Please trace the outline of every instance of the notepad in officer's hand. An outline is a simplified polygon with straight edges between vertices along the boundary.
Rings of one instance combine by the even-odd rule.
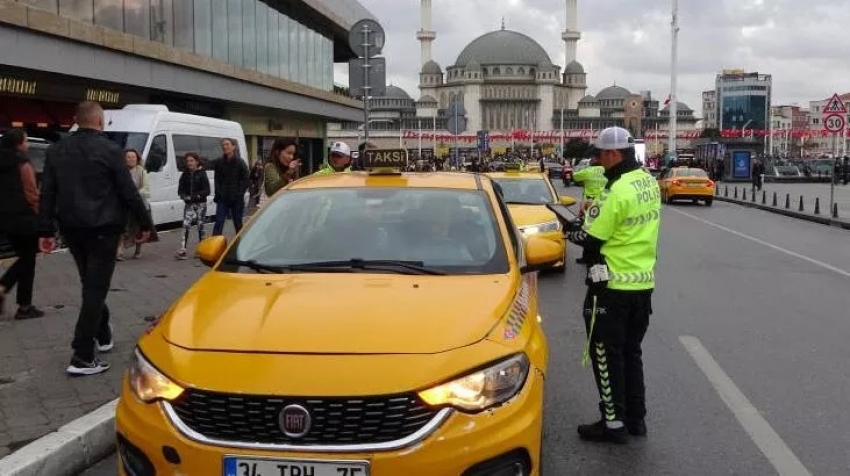
[[[556,214],[556,216],[566,230],[572,229],[573,225],[572,224],[577,221],[579,217],[567,207],[563,205],[559,204],[553,204],[551,203],[546,205],[549,210]]]

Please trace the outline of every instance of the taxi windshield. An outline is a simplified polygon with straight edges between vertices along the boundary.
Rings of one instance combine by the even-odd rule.
[[[501,188],[503,198],[506,203],[521,204],[538,204],[543,205],[556,202],[556,198],[545,178],[536,178],[532,179],[524,178],[494,178],[494,180]]]
[[[498,225],[487,195],[481,191],[463,190],[388,187],[384,188],[309,189],[288,191],[268,203],[242,234],[223,261],[219,270],[227,272],[251,272],[250,266],[238,266],[246,263],[285,270],[314,269],[323,264],[351,262],[380,262],[384,267],[390,262],[397,262],[401,265],[415,263],[421,268],[437,271],[441,274],[500,274],[509,272],[507,254]],[[397,268],[404,272],[404,265]]]
[[[708,176],[706,172],[702,169],[696,168],[680,168],[676,169],[675,176],[678,177],[694,177],[707,178]]]

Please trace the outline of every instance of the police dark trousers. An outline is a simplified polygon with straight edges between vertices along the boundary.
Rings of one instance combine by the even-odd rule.
[[[82,301],[72,343],[72,347],[76,356],[88,362],[95,358],[95,339],[102,343],[111,342],[112,337],[109,327],[110,313],[105,301],[109,290],[116,263],[115,252],[121,237],[121,233],[101,233],[85,230],[63,230],[63,237],[75,261],[82,285]]]
[[[600,397],[599,408],[602,419],[624,421],[628,423],[642,421],[646,414],[644,377],[641,345],[649,324],[652,291],[624,291],[589,287],[583,304],[586,331],[590,336],[590,353],[595,379]],[[590,327],[593,310],[593,299],[596,295],[596,317],[592,333]]]

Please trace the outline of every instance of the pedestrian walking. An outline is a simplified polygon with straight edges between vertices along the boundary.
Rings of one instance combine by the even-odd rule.
[[[150,212],[149,199],[149,193],[147,173],[142,165],[140,155],[135,149],[129,149],[124,151],[124,161],[129,171],[134,184],[138,190],[145,204],[146,209]],[[134,217],[130,216],[126,225],[125,231],[119,244],[116,257],[117,261],[124,261],[124,250],[132,247],[136,247],[132,259],[140,259],[141,255],[142,243],[137,239],[140,229],[140,224]]]
[[[245,195],[250,185],[250,180],[248,167],[239,155],[236,140],[227,138],[222,140],[221,147],[223,154],[214,164],[214,201],[216,205],[215,222],[213,232],[214,236],[222,235],[227,216],[231,216],[237,233],[242,230],[245,205]]]
[[[183,222],[183,231],[181,246],[176,255],[176,259],[187,260],[187,253],[186,249],[190,233],[193,226],[197,226],[199,242],[203,240],[205,235],[204,227],[207,209],[207,200],[210,193],[210,184],[206,172],[201,166],[200,156],[192,151],[185,155],[185,170],[180,176],[178,188],[178,194],[184,203]]]
[[[0,316],[4,311],[4,303],[7,293],[17,286],[16,296],[18,308],[14,316],[15,321],[43,317],[44,313],[32,305],[34,281],[38,248],[38,195],[35,169],[27,157],[28,143],[26,132],[18,129],[13,129],[5,133],[0,140],[0,232],[5,233],[15,253],[17,259],[0,278]]]
[[[652,313],[651,296],[655,285],[654,277],[661,208],[660,193],[656,180],[642,169],[635,156],[634,140],[627,130],[616,126],[602,130],[594,146],[596,157],[605,170],[606,184],[600,196],[587,211],[584,225],[569,230],[568,239],[586,249],[588,262],[587,289],[583,310],[588,338],[584,361],[592,361],[594,375],[600,398],[599,408],[602,418],[595,423],[577,427],[580,437],[587,440],[625,444],[629,435],[642,436],[646,434],[645,416],[646,412],[645,391],[641,345]]]
[[[85,101],[78,105],[75,120],[80,128],[68,137],[54,144],[47,150],[40,201],[40,250],[49,253],[56,248],[55,228],[57,224],[77,266],[82,286],[82,301],[72,343],[73,355],[66,371],[69,375],[78,376],[99,374],[109,369],[109,364],[100,360],[98,353],[109,351],[115,346],[109,310],[105,302],[116,263],[115,251],[130,216],[139,222],[140,233],[137,240],[143,242],[147,240],[153,227],[143,199],[123,158],[122,150],[103,133],[104,117],[103,109],[97,102]]]
[[[316,175],[325,175],[335,173],[342,173],[351,171],[350,165],[351,163],[351,153],[350,148],[345,142],[334,142],[330,149],[330,156],[327,165],[313,174]]]

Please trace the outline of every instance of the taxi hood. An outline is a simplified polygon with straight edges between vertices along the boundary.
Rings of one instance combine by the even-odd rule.
[[[551,211],[547,209],[545,205],[532,205],[508,204],[509,211],[514,222],[518,227],[522,227],[532,225],[536,225],[557,220],[556,215]]]
[[[478,342],[488,334],[506,312],[513,298],[511,280],[507,275],[467,276],[418,276],[379,274],[319,274],[261,275],[211,272],[198,281],[173,307],[159,325],[165,339],[172,344],[188,349],[242,352],[321,354],[426,354],[442,352]]]

